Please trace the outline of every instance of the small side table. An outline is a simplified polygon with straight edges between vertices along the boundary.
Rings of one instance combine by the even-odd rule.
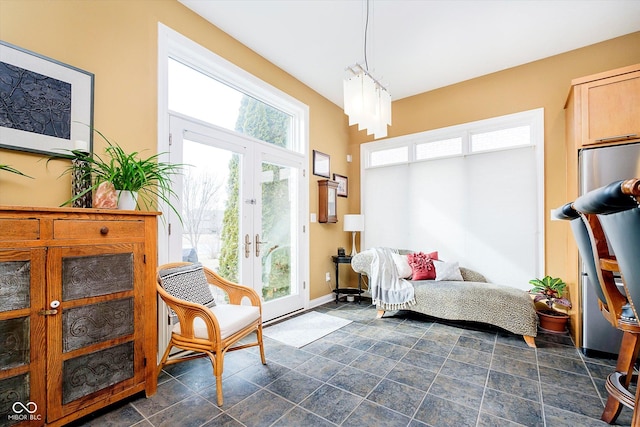
[[[339,256],[333,255],[332,259],[335,265],[335,275],[336,285],[333,291],[336,295],[336,304],[338,301],[340,294],[357,294],[358,303],[360,304],[361,300],[362,288],[362,278],[361,274],[358,274],[358,288],[353,288],[349,287],[339,288],[339,268],[340,264],[346,264],[350,265],[352,258],[351,256]]]

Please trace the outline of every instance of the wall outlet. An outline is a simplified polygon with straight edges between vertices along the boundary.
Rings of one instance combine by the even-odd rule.
[[[331,274],[330,272],[326,272],[325,278],[326,282],[330,282],[331,280]]]

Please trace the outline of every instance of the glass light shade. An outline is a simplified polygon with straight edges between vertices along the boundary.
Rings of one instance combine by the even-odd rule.
[[[358,130],[366,130],[368,135],[374,134],[375,139],[387,136],[387,126],[391,124],[391,97],[388,91],[367,72],[360,65],[353,68],[349,68],[348,74],[345,78],[343,85],[344,93],[344,111],[349,117],[349,126],[358,124]]]

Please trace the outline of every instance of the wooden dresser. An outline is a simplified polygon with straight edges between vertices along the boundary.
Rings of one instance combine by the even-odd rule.
[[[27,425],[62,425],[137,392],[145,391],[147,396],[154,394],[157,386],[156,362],[157,346],[155,273],[157,262],[157,213],[95,209],[0,207],[0,417],[0,426]]]
[[[573,80],[565,107],[567,162],[567,201],[576,199],[579,194],[579,185],[578,158],[580,150],[600,146],[608,146],[640,142],[640,64],[637,64],[579,78]],[[579,282],[579,257],[573,234],[568,234],[568,263],[572,266],[564,280],[568,283],[570,295],[575,308],[571,312],[571,332],[577,345],[582,346],[582,297]]]

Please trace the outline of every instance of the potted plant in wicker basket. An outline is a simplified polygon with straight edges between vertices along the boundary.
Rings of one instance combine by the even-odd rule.
[[[544,301],[547,306],[547,309],[538,309],[537,311],[540,322],[540,327],[545,330],[553,332],[565,332],[569,316],[565,313],[554,309],[554,304],[560,305],[571,309],[571,302],[565,297],[566,289],[566,283],[561,279],[552,277],[548,275],[541,279],[533,279],[528,282],[534,287],[528,292],[534,296],[534,302]]]

